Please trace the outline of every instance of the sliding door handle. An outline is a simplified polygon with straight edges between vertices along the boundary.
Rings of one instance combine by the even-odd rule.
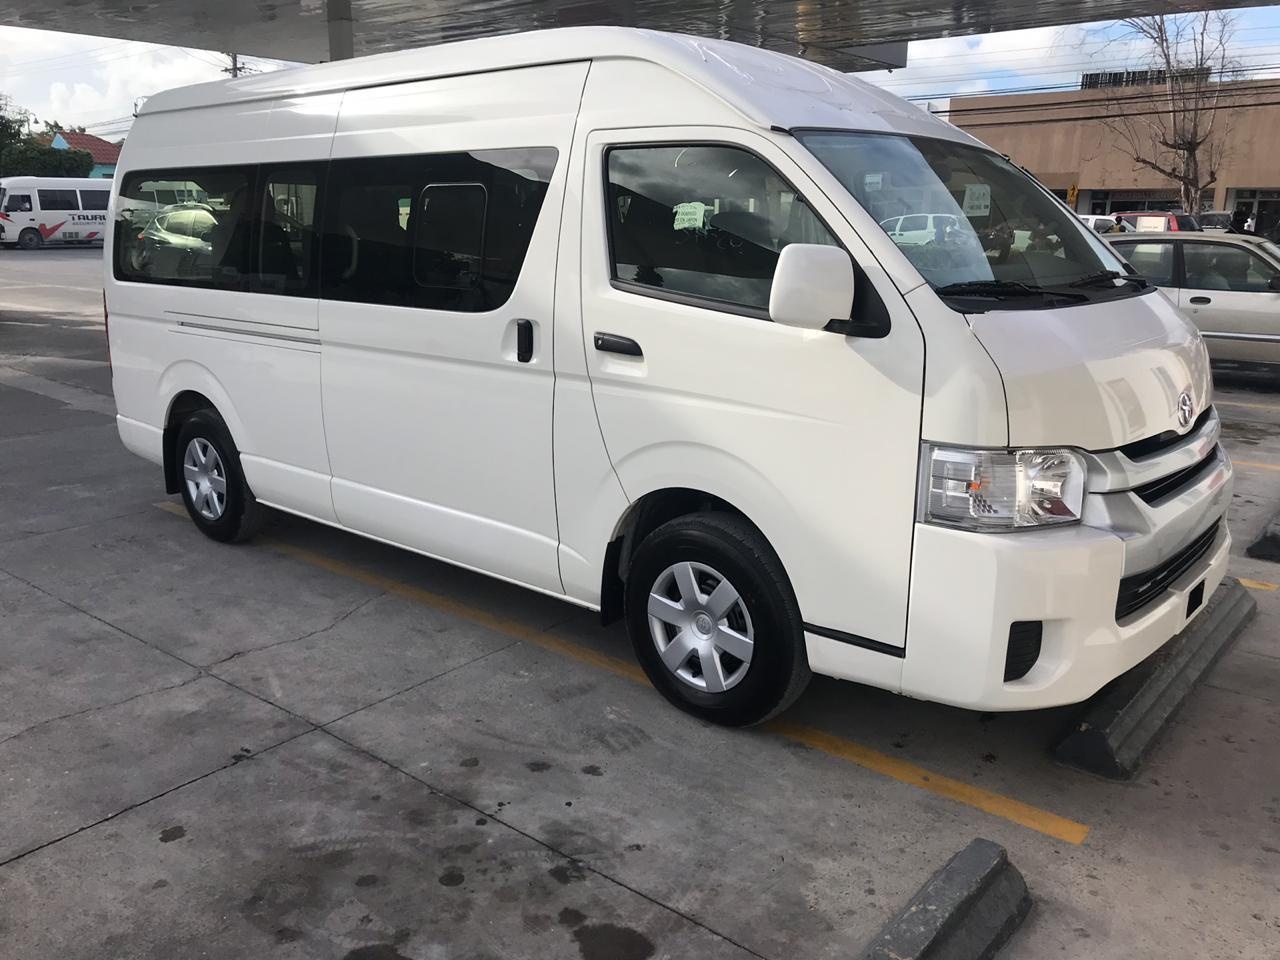
[[[594,334],[594,346],[598,351],[615,353],[627,356],[642,357],[643,353],[639,344],[634,339],[614,334],[598,332]]]
[[[534,333],[532,320],[520,319],[516,321],[517,333],[517,360],[521,363],[529,363],[533,357],[534,343]]]

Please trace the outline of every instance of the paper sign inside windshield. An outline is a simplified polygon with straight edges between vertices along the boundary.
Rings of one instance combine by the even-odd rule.
[[[673,208],[674,214],[673,230],[681,230],[702,229],[705,223],[706,205],[700,202],[693,201],[678,204]]]
[[[883,181],[883,173],[866,173],[863,178],[864,180],[864,189],[869,192],[882,190]]]
[[[990,215],[991,203],[991,192],[989,184],[967,184],[963,202],[963,212],[966,217],[985,216]]]

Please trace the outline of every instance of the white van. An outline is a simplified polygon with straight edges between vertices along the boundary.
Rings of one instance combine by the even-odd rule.
[[[61,178],[22,176],[0,179],[0,244],[30,250],[51,244],[102,244],[106,231],[107,212],[112,186],[111,180],[95,178]]]
[[[471,41],[175,90],[148,99],[121,156],[105,285],[119,430],[126,447],[160,465],[201,531],[222,541],[250,534],[266,504],[625,618],[637,657],[662,694],[689,712],[728,725],[759,721],[788,705],[814,671],[973,709],[1014,710],[1080,701],[1160,647],[1196,616],[1226,570],[1232,470],[1219,441],[1206,348],[1184,317],[1051,194],[964,132],[864,82],[797,59],[723,42],[617,28],[577,28]],[[188,184],[190,226],[152,230],[145,220],[158,183]],[[879,224],[913,212],[957,218],[939,241],[897,245]],[[164,233],[199,240],[175,250]]]

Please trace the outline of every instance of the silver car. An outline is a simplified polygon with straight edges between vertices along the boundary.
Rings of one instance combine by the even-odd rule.
[[[1280,246],[1264,237],[1242,234],[1169,232],[1107,236],[1107,240],[1132,266],[1136,272],[1161,288],[1198,327],[1206,340],[1212,361],[1235,366],[1270,365],[1280,372]]]

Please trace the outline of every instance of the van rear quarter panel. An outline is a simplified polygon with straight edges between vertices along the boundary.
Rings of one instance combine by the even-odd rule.
[[[119,202],[113,198],[104,264],[114,388],[119,415],[153,430],[162,430],[175,397],[187,390],[207,396],[229,427],[252,490],[263,500],[325,519],[334,519],[328,487],[329,467],[322,420],[317,300],[116,280],[114,268],[115,212]],[[123,150],[116,180],[117,189],[131,171],[176,170],[222,165],[295,162],[328,159],[340,93],[140,115]]]

